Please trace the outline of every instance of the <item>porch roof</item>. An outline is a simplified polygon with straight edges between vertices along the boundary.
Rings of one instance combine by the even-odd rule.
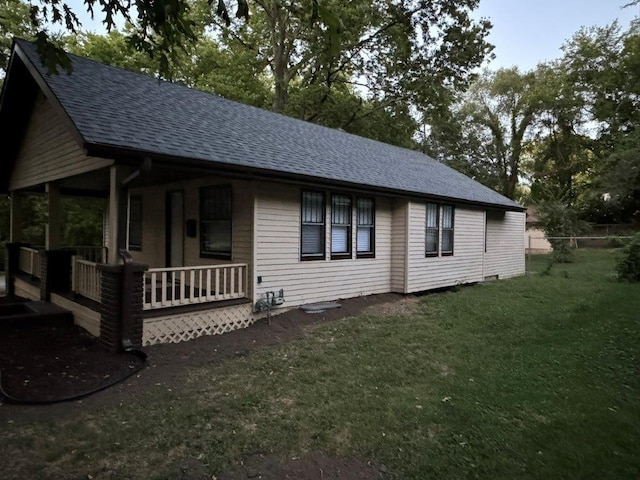
[[[70,55],[73,67],[73,74],[49,75],[40,62],[34,44],[16,39],[12,64],[19,57],[49,99],[60,106],[70,120],[78,139],[89,155],[131,159],[148,157],[178,164],[236,170],[285,178],[308,179],[363,188],[458,201],[511,210],[524,210],[520,205],[420,152],[397,147],[224,99],[219,96],[102,64],[88,59]],[[10,67],[5,84],[10,82],[12,73]],[[7,109],[1,108],[0,115],[7,115]]]

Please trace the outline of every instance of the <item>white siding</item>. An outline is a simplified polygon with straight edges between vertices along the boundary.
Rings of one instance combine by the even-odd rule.
[[[33,111],[23,139],[16,163],[11,176],[10,185],[10,191],[76,175],[98,169],[114,164],[112,160],[103,159],[86,156],[76,140],[68,129],[66,121],[55,111],[53,105],[40,93],[35,102]]]
[[[487,250],[485,256],[485,266],[484,277],[490,277],[507,278],[525,274],[525,247],[524,243],[525,217],[525,212],[505,212],[504,215],[498,214],[488,214],[487,225]]]
[[[480,210],[472,210],[459,207],[455,208],[454,219],[454,252],[453,256],[425,257],[426,205],[422,202],[409,202],[409,251],[408,292],[415,292],[460,284],[476,282],[483,280],[484,220],[484,212]]]
[[[391,291],[391,225],[392,211],[390,199],[376,197],[375,258],[356,259],[354,253],[351,259],[331,260],[329,252],[330,246],[330,208],[326,209],[326,260],[300,261],[301,188],[274,184],[263,184],[257,193],[255,217],[256,251],[255,276],[262,276],[262,284],[256,284],[255,300],[262,298],[266,292],[284,289],[286,301],[285,306],[294,306],[310,303],[387,292]],[[352,245],[355,245],[355,227],[353,230]],[[329,191],[325,199],[330,202]]]
[[[393,201],[391,241],[391,291],[399,293],[406,293],[407,237],[407,225],[408,201],[397,199]]]
[[[197,234],[194,238],[186,236],[186,226],[183,241],[185,266],[233,263],[247,263],[251,268],[252,256],[252,220],[253,198],[251,182],[226,180],[219,177],[211,177],[149,187],[131,189],[130,194],[142,196],[143,225],[142,240],[142,250],[130,252],[136,261],[153,267],[165,267],[165,210],[166,196],[168,192],[179,190],[184,191],[184,220],[199,220],[199,188],[213,185],[231,185],[233,192],[232,209],[232,260],[204,258],[200,257],[199,224],[197,228]]]

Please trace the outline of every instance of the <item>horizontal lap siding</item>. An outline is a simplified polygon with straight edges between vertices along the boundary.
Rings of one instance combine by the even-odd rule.
[[[484,213],[480,210],[455,209],[454,224],[454,256],[425,257],[426,207],[424,203],[410,202],[409,207],[409,257],[408,292],[415,292],[460,284],[476,282],[483,280],[484,220]]]
[[[252,235],[252,218],[253,196],[249,182],[222,179],[218,176],[163,185],[131,189],[131,195],[141,195],[143,205],[143,217],[142,250],[131,252],[135,260],[148,265],[152,268],[165,267],[165,214],[167,193],[181,190],[184,194],[184,221],[192,219],[199,222],[199,192],[201,187],[217,185],[231,185],[233,193],[232,206],[232,260],[225,260],[200,257],[199,224],[197,226],[197,235],[193,238],[186,236],[186,225],[183,240],[185,266],[222,264],[229,263],[251,263]]]
[[[525,226],[525,212],[506,212],[504,216],[493,218],[489,215],[487,223],[487,251],[485,255],[485,277],[497,276],[501,279],[525,274],[524,238]]]
[[[29,124],[26,130],[15,166],[11,176],[10,186],[11,190],[19,189],[73,176],[102,168],[113,164],[112,160],[103,159],[86,156],[78,143],[68,129],[67,124],[54,109],[53,105],[40,93],[36,101]]]
[[[256,244],[256,276],[262,276],[262,283],[256,286],[256,299],[263,298],[266,292],[284,289],[287,307],[310,303],[387,292],[391,291],[391,203],[389,199],[376,198],[376,210],[375,243],[376,259],[354,259],[330,260],[330,207],[326,213],[326,242],[327,260],[300,261],[301,188],[273,184],[262,186],[257,196],[255,216]],[[354,224],[352,242],[355,250],[355,228]],[[330,194],[326,191],[326,200],[330,205]]]

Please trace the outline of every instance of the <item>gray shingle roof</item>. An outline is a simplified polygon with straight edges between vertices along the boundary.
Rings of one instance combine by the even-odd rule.
[[[40,63],[34,45],[18,40],[18,45],[38,71],[75,125],[87,144],[132,149],[143,153],[208,161],[256,169],[299,175],[415,194],[457,199],[510,209],[522,209],[518,204],[448,167],[419,152],[393,146],[224,99],[218,96],[101,64],[85,58],[72,56],[73,74],[48,75]]]

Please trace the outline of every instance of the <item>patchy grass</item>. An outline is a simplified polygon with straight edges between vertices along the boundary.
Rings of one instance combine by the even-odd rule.
[[[181,387],[170,390],[161,387],[117,408],[83,412],[74,417],[19,427],[3,416],[0,449],[5,478],[178,478],[183,464],[199,461],[211,475],[218,475],[241,460],[257,453],[296,456],[311,452],[363,458],[383,467],[387,478],[609,478],[640,478],[640,286],[616,282],[614,271],[616,251],[579,251],[576,263],[553,266],[549,275],[538,274],[423,297],[412,314],[395,316],[365,315],[322,325],[304,339],[193,371]],[[543,272],[546,258],[535,257],[530,270]]]

